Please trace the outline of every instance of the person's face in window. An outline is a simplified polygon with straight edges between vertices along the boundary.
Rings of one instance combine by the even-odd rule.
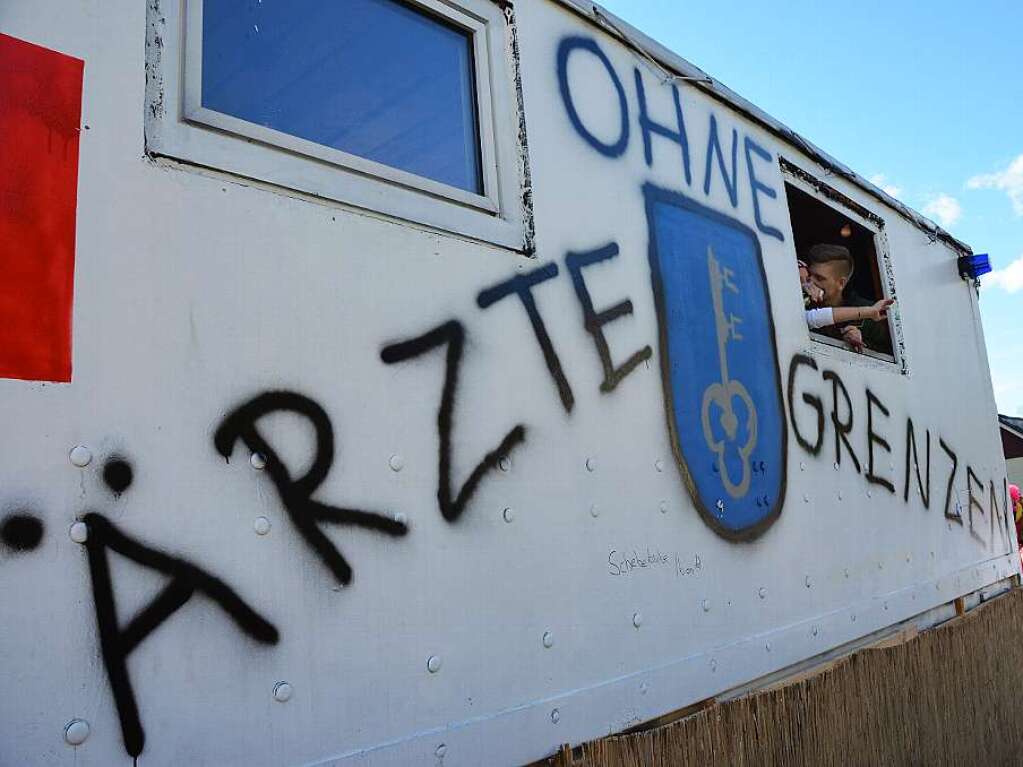
[[[848,281],[848,276],[844,263],[840,261],[833,261],[815,264],[810,264],[808,268],[811,282],[825,292],[822,304],[832,307],[840,306],[842,302],[843,291]]]

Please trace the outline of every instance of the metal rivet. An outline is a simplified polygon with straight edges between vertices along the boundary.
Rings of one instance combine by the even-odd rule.
[[[268,518],[264,516],[260,516],[254,520],[253,527],[256,534],[262,536],[268,534],[271,528],[271,524]]]
[[[65,726],[64,737],[67,743],[74,746],[82,744],[88,737],[90,733],[90,726],[87,721],[80,719],[73,719]]]
[[[717,665],[717,661],[713,657],[710,661],[710,667],[712,671],[716,671]]]
[[[841,490],[839,490],[837,494],[837,497],[840,502],[843,498],[843,495]]]
[[[930,551],[930,556],[932,559],[936,556],[935,555],[934,551]]]
[[[266,458],[261,454],[257,452],[250,455],[250,464],[254,470],[263,470],[266,465]]]
[[[883,605],[885,611],[886,609],[886,612],[889,608],[889,605],[887,601],[885,601]]]
[[[770,642],[769,641],[765,643],[765,649],[767,652],[771,652],[772,648],[772,646]]]
[[[940,582],[936,582],[935,585],[936,590],[940,590],[941,586]]]
[[[292,686],[288,683],[283,681],[275,684],[273,691],[273,697],[279,702],[287,702],[292,697],[293,691]]]
[[[514,511],[511,507],[507,507],[503,509],[502,514],[503,518],[506,523],[511,523],[514,518]]]
[[[592,504],[590,508],[590,515],[594,518],[599,517],[600,512],[599,508],[596,504]]]
[[[88,529],[86,523],[79,521],[72,524],[69,529],[69,535],[72,541],[76,543],[83,544],[88,540]]]
[[[447,750],[447,745],[442,743],[436,747],[435,751],[435,755],[439,758],[443,759],[446,754]]]
[[[840,464],[836,462],[833,465],[833,467],[835,471],[839,471],[840,469]]]
[[[851,614],[850,618],[851,620],[851,622],[856,622],[856,616],[855,614]]]
[[[818,626],[814,625],[812,628],[812,635],[814,636],[818,636],[819,632],[819,630]]]
[[[803,494],[803,501],[806,503],[808,503],[810,499],[809,500],[809,496],[807,494]]]
[[[511,465],[510,459],[505,456],[499,457],[498,464],[499,468],[502,472],[506,472],[510,471]]]
[[[806,466],[805,462],[800,462],[799,466],[800,470],[801,471],[805,471],[806,467]]]
[[[655,470],[658,472],[663,472],[664,468],[664,463],[661,459],[657,459],[654,464]]]
[[[430,673],[437,673],[441,669],[442,663],[440,656],[429,656],[427,663],[427,668]]]
[[[394,517],[395,521],[401,524],[406,525],[408,520],[407,515],[403,512],[395,512]]]
[[[806,588],[811,588],[812,586],[812,578],[808,575],[807,574],[804,581]]]
[[[868,489],[866,492],[866,497],[871,498],[872,496],[872,491]]]
[[[597,461],[594,457],[590,457],[586,459],[585,465],[588,472],[592,472],[596,469],[597,465]]]
[[[83,445],[76,445],[69,451],[69,461],[75,466],[81,468],[87,466],[92,460],[92,453],[90,449]]]
[[[560,711],[556,708],[552,710],[552,711],[550,716],[551,720],[554,724],[558,724],[560,720]]]
[[[911,562],[911,555],[909,554],[907,554],[905,560],[906,558],[906,562],[909,563]]]
[[[709,599],[704,599],[702,602],[702,608],[704,612],[709,612],[711,608],[711,603]]]
[[[660,508],[661,513],[667,513],[669,509],[668,503],[665,501],[661,501],[659,505],[659,510]]]
[[[639,628],[642,624],[643,620],[643,616],[640,612],[636,612],[633,616],[632,620],[634,627]]]
[[[882,570],[884,566],[883,562],[878,561],[878,569],[881,570]]]
[[[396,454],[389,457],[389,465],[391,469],[395,472],[400,472],[404,466],[404,462],[403,458],[399,455]]]
[[[767,594],[767,591],[765,587],[761,587],[758,592],[759,598],[761,599],[765,599]]]
[[[850,576],[850,573],[848,569],[849,568],[845,568],[843,572],[844,572],[844,576],[847,580]]]
[[[552,632],[548,631],[543,634],[542,639],[542,643],[545,648],[550,648],[554,645],[554,640]]]
[[[649,689],[649,685],[645,682],[643,682],[640,686],[640,694],[645,696]]]

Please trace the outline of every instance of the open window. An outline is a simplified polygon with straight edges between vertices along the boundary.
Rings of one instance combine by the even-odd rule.
[[[840,294],[840,302],[832,306],[867,307],[884,298],[894,298],[894,289],[882,276],[881,262],[888,257],[881,249],[884,239],[881,235],[884,224],[882,219],[783,159],[782,168],[786,178],[785,187],[797,257],[804,262],[812,262],[811,249],[821,244],[845,247],[851,257],[852,272]],[[876,322],[868,320],[854,324],[859,328],[866,346],[863,353],[871,357],[895,363],[893,316],[891,312],[886,319]],[[842,339],[843,324],[810,330],[811,340],[842,348],[850,348]]]
[[[490,0],[298,0],[288,3],[230,0],[160,0],[156,13],[151,8],[147,138],[147,151],[240,175],[511,247],[521,248],[525,240],[519,188],[519,122],[505,16]]]

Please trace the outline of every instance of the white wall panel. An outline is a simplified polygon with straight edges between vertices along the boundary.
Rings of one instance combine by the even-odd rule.
[[[535,258],[194,167],[145,159],[144,148],[146,6],[136,2],[13,1],[0,9],[3,32],[85,59],[74,308],[74,379],[69,385],[0,380],[0,513],[26,509],[46,524],[41,546],[25,553],[0,548],[0,679],[0,764],[130,764],[99,636],[86,548],[70,540],[68,528],[87,513],[101,514],[128,537],[214,574],[278,632],[276,643],[259,643],[200,590],[129,654],[126,666],[146,737],[140,765],[514,764],[548,755],[560,744],[605,735],[776,671],[1019,572],[1003,511],[989,505],[990,482],[1001,506],[1005,472],[974,290],[956,276],[955,252],[843,178],[826,182],[885,221],[905,344],[902,368],[811,343],[803,318],[779,155],[823,177],[822,169],[763,129],[691,85],[678,85],[689,145],[691,183],[685,182],[680,145],[653,134],[651,165],[645,159],[634,72],[642,78],[651,117],[670,126],[676,118],[670,88],[632,51],[558,5],[526,1],[516,9],[536,223]],[[658,318],[652,290],[645,183],[679,194],[755,233],[774,316],[747,318],[770,329],[778,368],[758,366],[753,378],[777,386],[784,448],[771,469],[784,485],[776,519],[748,541],[718,534],[697,512],[675,455],[707,453],[690,471],[713,482],[714,454],[701,444],[674,445],[667,424]],[[333,462],[311,497],[320,504],[371,511],[408,524],[404,536],[328,523],[318,527],[354,571],[344,587],[292,520],[268,470],[256,470],[242,441],[226,463],[213,438],[235,407],[272,390],[293,392],[321,408],[334,439]],[[629,136],[619,157],[600,153],[571,125],[558,77],[558,44],[571,35],[593,40],[622,84]],[[520,424],[525,438],[483,476],[455,520],[444,519],[438,505],[438,418],[448,345],[390,365],[381,351],[455,321],[464,333],[449,434],[454,493],[488,452]],[[615,365],[649,345],[652,354],[609,391],[565,257],[611,244],[619,254],[581,272],[597,311],[629,299],[633,310],[604,328]],[[620,135],[617,93],[593,52],[578,50],[567,59],[567,93],[594,135],[608,144]],[[531,292],[574,404],[567,410],[520,297],[513,294],[481,309],[481,291],[552,265],[558,272]],[[310,419],[276,413],[258,424],[293,479],[305,473],[315,451]],[[113,589],[123,624],[167,585],[167,577],[110,552]],[[709,194],[703,190],[711,115],[729,164],[732,130],[737,133],[737,204],[732,206],[715,159]],[[862,470],[844,452],[837,466],[828,369],[850,393],[854,420],[849,439]],[[906,418],[912,418],[923,462],[930,431],[930,503],[925,509],[912,478],[906,501]],[[868,480],[867,390],[891,413],[874,424],[891,454],[875,445],[875,472],[893,482],[894,493]],[[790,415],[813,441],[816,416],[803,393],[823,401],[825,431],[817,455],[798,444]],[[134,480],[118,495],[103,480],[103,466],[116,456],[131,464]],[[759,194],[759,226],[744,144],[748,138],[772,158],[754,157],[756,177],[778,197]],[[64,743],[63,726],[75,717],[89,721],[92,734],[77,748]],[[964,520],[945,518],[950,463],[939,438],[958,456],[951,503]],[[717,354],[700,321],[690,331],[713,369]],[[798,354],[812,357],[820,369],[799,368],[792,402],[785,387]],[[971,531],[967,465],[981,482]],[[94,459],[81,469],[67,458],[73,446],[87,445]],[[307,492],[288,499],[295,517],[308,521]],[[287,703],[273,697],[282,680],[293,688]],[[676,367],[673,380],[687,381],[698,371]],[[648,566],[623,569],[627,557],[649,559]],[[737,347],[736,355],[764,355],[764,348]],[[765,423],[772,401],[757,401]]]

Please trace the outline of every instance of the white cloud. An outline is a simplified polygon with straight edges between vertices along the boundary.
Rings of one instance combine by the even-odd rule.
[[[950,227],[958,221],[962,214],[962,209],[959,202],[948,194],[942,193],[934,197],[924,206],[923,211],[926,215],[931,216],[937,220],[944,227]]]
[[[902,192],[902,188],[889,182],[886,174],[879,173],[869,177],[868,181],[892,197],[898,198]]]
[[[982,277],[982,286],[986,289],[997,287],[1008,293],[1015,293],[1023,289],[1023,254],[1021,256],[1002,269],[996,270]]]
[[[1008,195],[1014,211],[1017,216],[1023,216],[1023,153],[1014,159],[1004,170],[993,173],[976,175],[967,181],[967,188],[976,189],[988,188],[1002,190]]]
[[[1019,382],[1023,374],[1023,367],[1017,362],[991,363],[991,376],[998,412],[1006,414],[1015,414],[1023,415],[1023,389]]]

